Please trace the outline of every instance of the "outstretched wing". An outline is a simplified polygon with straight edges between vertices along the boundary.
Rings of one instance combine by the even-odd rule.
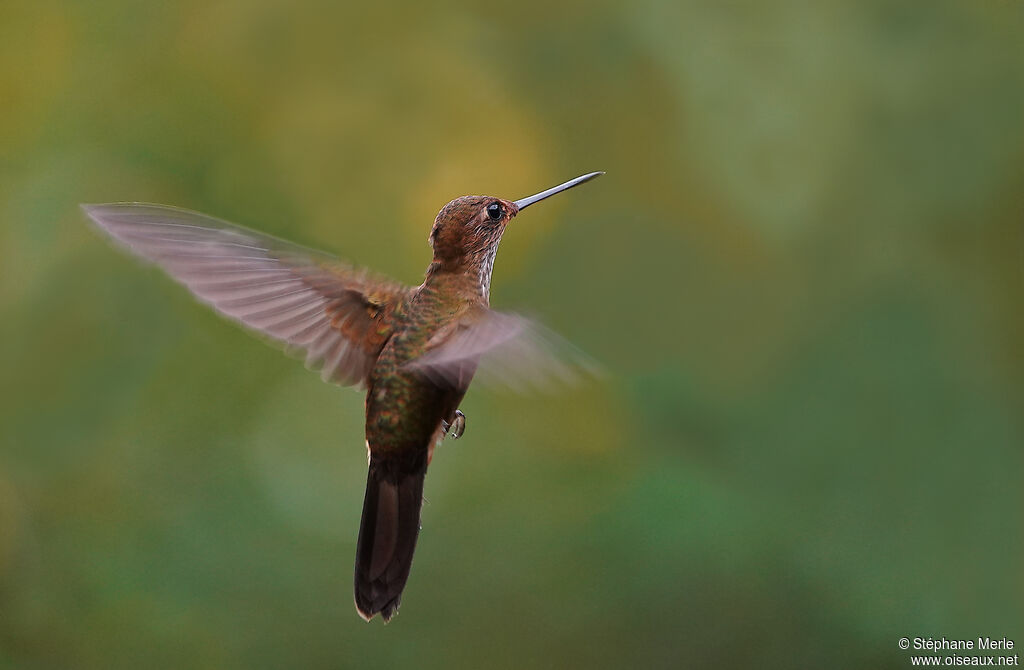
[[[473,376],[485,383],[505,386],[514,390],[543,389],[575,382],[584,375],[597,376],[600,370],[595,362],[562,338],[534,321],[519,315],[500,312],[481,307],[470,311],[451,326],[437,333],[428,344],[426,352],[406,364],[441,386],[464,388]]]
[[[343,385],[363,384],[389,334],[387,317],[400,303],[410,289],[346,266],[332,257],[203,214],[168,206],[138,203],[83,205],[84,212],[107,234],[139,256],[160,266],[199,298],[224,315],[283,344],[289,349],[303,352],[307,366],[321,369],[322,379]]]

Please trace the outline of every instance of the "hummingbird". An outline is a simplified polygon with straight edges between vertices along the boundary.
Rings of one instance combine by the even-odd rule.
[[[464,196],[447,203],[436,216],[428,238],[433,254],[422,284],[413,288],[349,265],[328,254],[309,249],[209,216],[177,207],[142,203],[82,204],[82,208],[104,233],[139,257],[157,265],[218,312],[299,355],[328,382],[365,389],[365,441],[368,454],[368,473],[354,569],[354,596],[357,613],[368,622],[378,613],[387,623],[398,610],[418,538],[425,475],[436,445],[447,435],[461,437],[467,420],[458,407],[477,371],[513,387],[549,379],[563,379],[588,366],[582,357],[573,358],[557,337],[526,317],[490,309],[489,298],[492,270],[498,246],[509,222],[526,207],[604,174],[594,171],[515,202],[491,196]]]

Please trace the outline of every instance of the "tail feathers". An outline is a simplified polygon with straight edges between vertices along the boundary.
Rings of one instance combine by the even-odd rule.
[[[409,574],[420,525],[420,516],[426,461],[425,456],[412,462],[399,463],[375,458],[370,463],[357,549],[354,583],[355,601],[358,612],[368,622],[378,611],[386,623],[397,612],[403,590]]]

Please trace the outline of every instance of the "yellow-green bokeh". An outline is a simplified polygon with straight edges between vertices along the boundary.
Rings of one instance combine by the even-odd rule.
[[[0,668],[496,667],[909,667],[898,638],[1007,636],[1024,645],[1024,498],[1024,4],[1010,0],[726,3],[663,2],[353,3],[216,0],[164,3],[41,1],[0,6]],[[189,207],[283,236],[416,284],[430,257],[426,237],[435,212],[452,197],[478,192],[515,199],[593,169],[608,175],[527,211],[509,228],[496,264],[491,304],[536,316],[605,364],[606,379],[562,394],[521,397],[477,387],[466,397],[467,435],[438,449],[427,480],[422,534],[401,614],[391,625],[363,624],[351,604],[351,573],[365,472],[360,395],[323,384],[302,366],[205,310],[159,272],[120,254],[86,225],[77,203],[139,199]]]

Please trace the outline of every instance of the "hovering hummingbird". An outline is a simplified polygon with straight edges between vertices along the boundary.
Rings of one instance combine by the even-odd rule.
[[[572,364],[559,354],[559,340],[526,318],[489,309],[489,290],[496,251],[508,222],[526,207],[603,174],[595,171],[515,202],[487,196],[464,196],[451,201],[438,213],[428,238],[434,254],[422,284],[412,288],[349,266],[330,256],[195,212],[162,205],[135,203],[83,205],[84,212],[104,231],[135,254],[157,264],[220,313],[304,355],[308,367],[319,367],[323,381],[365,388],[365,433],[369,467],[355,562],[354,587],[357,612],[368,621],[379,612],[386,623],[397,612],[410,569],[419,531],[424,479],[435,446],[449,433],[457,439],[465,429],[465,416],[458,408],[478,368],[513,386],[571,373]]]

